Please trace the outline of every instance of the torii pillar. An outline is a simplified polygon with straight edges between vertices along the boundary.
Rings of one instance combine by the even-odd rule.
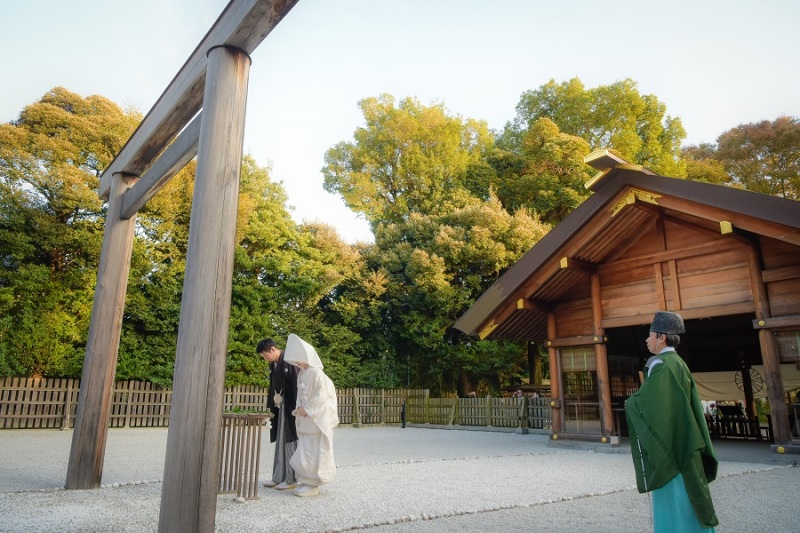
[[[122,173],[114,173],[108,202],[107,219],[99,264],[98,274],[79,395],[81,400],[78,404],[65,484],[66,489],[91,489],[100,487],[108,431],[126,291],[134,237],[135,217],[121,220],[120,215],[123,194],[138,180],[138,176]]]
[[[242,49],[217,45],[209,50],[196,174],[173,384],[174,392],[171,407],[159,523],[159,532],[213,533],[219,478],[218,469],[221,421],[224,401],[224,380],[226,363],[236,226],[250,57]]]

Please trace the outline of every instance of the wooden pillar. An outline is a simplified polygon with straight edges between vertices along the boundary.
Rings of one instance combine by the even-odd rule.
[[[551,405],[553,405],[551,416],[552,434],[557,435],[563,431],[562,414],[562,404],[560,390],[560,379],[558,359],[558,350],[550,345],[548,341],[548,348],[550,375],[551,397]],[[557,339],[556,319],[554,312],[547,313],[547,321],[548,339]]]
[[[123,315],[134,233],[135,217],[123,220],[119,217],[123,193],[134,184],[139,177],[128,174],[114,173],[109,196],[105,227],[86,348],[73,435],[68,464],[65,488],[70,489],[91,489],[100,487],[102,474]]]
[[[604,330],[602,326],[602,306],[600,280],[600,275],[594,272],[591,277],[592,313],[593,319],[593,334],[595,341],[596,360],[601,422],[601,434],[606,436],[615,434],[614,429],[608,359],[606,345],[603,339],[604,335]]]
[[[218,465],[224,395],[224,382],[230,311],[232,278],[248,77],[251,58],[241,50],[220,46],[209,49],[196,174],[173,384],[174,388],[166,452],[159,522],[159,532],[185,532],[210,533],[214,531],[219,473]]]
[[[528,364],[529,376],[529,383],[532,385],[541,386],[542,382],[542,358],[539,351],[539,347],[533,342],[527,342],[527,349]]]
[[[773,435],[775,444],[783,445],[790,444],[791,438],[788,416],[788,409],[786,403],[780,367],[779,356],[773,332],[767,329],[759,329],[758,334],[765,374],[765,378],[772,419]],[[762,276],[762,263],[757,243],[751,243],[748,254],[748,264],[755,309],[756,319],[770,318],[771,314],[767,291]]]
[[[741,358],[740,364],[742,375],[742,386],[745,397],[745,415],[749,418],[753,418],[757,416],[757,412],[755,402],[751,377],[750,373],[752,368],[746,363],[743,350],[740,350]]]

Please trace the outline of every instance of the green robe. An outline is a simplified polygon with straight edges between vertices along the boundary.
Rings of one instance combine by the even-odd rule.
[[[632,394],[625,404],[625,409],[638,488],[640,493],[652,491],[663,487],[678,474],[682,474],[688,495],[699,522],[705,527],[714,527],[718,522],[707,484],[716,478],[718,461],[711,442],[698,392],[688,367],[675,351],[667,351],[658,356],[664,362],[654,366],[638,392]]]

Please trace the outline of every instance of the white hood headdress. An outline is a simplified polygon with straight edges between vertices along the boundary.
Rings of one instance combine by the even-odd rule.
[[[323,369],[323,365],[314,347],[294,334],[289,334],[284,352],[284,361],[291,363],[305,363],[312,367]]]

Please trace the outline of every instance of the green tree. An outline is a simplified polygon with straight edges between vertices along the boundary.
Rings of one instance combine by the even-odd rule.
[[[443,105],[421,106],[415,99],[402,100],[398,108],[390,95],[360,101],[366,125],[356,130],[354,143],[341,143],[326,153],[325,189],[341,194],[350,208],[368,218],[375,234],[375,244],[362,247],[363,265],[348,283],[340,284],[325,304],[327,311],[362,338],[358,354],[363,368],[368,368],[375,382],[467,391],[480,380],[497,390],[499,369],[518,368],[525,349],[510,343],[475,343],[450,329],[452,324],[475,299],[550,228],[529,211],[511,185],[506,186],[509,204],[518,201],[510,211],[498,198],[497,171],[485,161],[492,152],[492,138],[483,122],[446,115]],[[569,139],[557,139],[553,150],[569,161]]]
[[[8,317],[0,322],[0,360],[7,373],[19,375],[79,375],[92,303],[97,264],[103,233],[103,206],[96,193],[99,176],[142,118],[135,111],[124,111],[105,98],[98,96],[81,97],[62,88],[55,88],[24,109],[17,120],[0,125],[0,316]]]
[[[385,299],[389,313],[381,318],[392,326],[394,342],[403,349],[397,355],[405,355],[416,384],[449,390],[457,387],[463,395],[478,382],[487,382],[494,391],[499,388],[499,368],[509,371],[523,362],[524,350],[517,345],[488,343],[473,343],[450,329],[453,323],[498,277],[548,231],[549,227],[522,208],[511,216],[495,197],[486,202],[474,200],[467,205],[442,215],[413,215],[404,223],[383,225],[377,231],[374,261],[389,277]]]
[[[588,144],[581,138],[561,132],[556,124],[548,118],[541,118],[534,121],[522,135],[522,140],[517,152],[496,149],[485,161],[494,171],[494,176],[488,177],[489,189],[495,191],[505,208],[511,211],[524,207],[535,212],[549,223],[557,223],[587,198],[589,194],[584,185],[592,176],[591,169],[584,162],[584,158],[590,151]]]
[[[423,106],[414,98],[403,99],[396,105],[394,97],[384,94],[377,98],[367,98],[359,102],[366,124],[355,131],[354,142],[341,142],[326,152],[323,172],[325,190],[335,194],[340,194],[350,209],[365,216],[374,228],[381,222],[400,222],[413,213],[434,213],[449,208],[449,202],[454,192],[463,187],[464,174],[469,165],[478,162],[493,140],[485,122],[448,116],[443,105]]]
[[[538,89],[524,92],[517,106],[517,117],[508,124],[497,142],[501,148],[517,153],[521,152],[526,132],[538,119],[547,118],[553,121],[563,133],[583,138],[592,150],[603,148],[615,149],[624,158],[634,163],[643,165],[660,174],[677,177],[686,177],[686,169],[680,153],[680,145],[686,134],[679,119],[666,115],[666,106],[653,95],[641,95],[634,81],[627,79],[608,85],[587,89],[577,77],[558,85],[553,79]]]
[[[740,125],[725,132],[717,139],[717,149],[716,158],[720,161],[731,178],[733,184],[752,191],[793,199],[800,199],[800,119],[793,117],[783,116],[774,120]]]
[[[242,172],[235,258],[227,379],[229,383],[264,383],[266,373],[263,361],[254,354],[255,344],[262,338],[270,336],[283,343],[290,333],[296,333],[316,347],[325,361],[327,374],[340,386],[346,386],[347,378],[357,361],[352,355],[352,346],[359,341],[357,336],[341,325],[330,325],[325,322],[320,303],[337,285],[354,273],[358,259],[357,251],[342,241],[334,229],[322,223],[295,224],[286,205],[287,197],[282,185],[271,181],[268,169],[258,167],[252,158],[245,157]]]
[[[693,145],[682,148],[682,153],[687,165],[687,177],[692,180],[699,181],[721,185],[727,185],[731,183],[731,178],[726,171],[722,162],[718,158],[715,144],[706,143],[702,143],[698,145]]]
[[[146,380],[168,387],[172,382],[179,324],[196,164],[191,162],[168,182],[136,215],[137,228],[132,257],[117,369],[117,378]]]

